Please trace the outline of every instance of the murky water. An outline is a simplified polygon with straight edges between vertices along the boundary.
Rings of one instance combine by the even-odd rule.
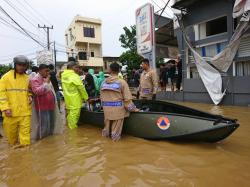
[[[250,186],[250,107],[234,107],[222,106],[224,107],[202,104],[185,103],[183,104],[189,106],[216,114],[220,114],[233,118],[238,118],[241,126],[232,135],[222,142],[212,144],[200,143],[182,143],[162,141],[149,141],[129,136],[124,136],[121,142],[115,143],[107,139],[100,136],[100,129],[86,125],[80,127],[76,130],[72,131],[66,131],[64,135],[58,136],[50,137],[34,144],[30,148],[18,149],[9,149],[4,140],[0,140],[0,186],[20,187],[41,186],[52,186],[56,187],[63,186],[150,186],[180,186],[184,187],[193,186]]]

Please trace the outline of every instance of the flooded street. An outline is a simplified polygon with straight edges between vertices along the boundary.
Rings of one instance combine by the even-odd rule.
[[[223,141],[218,143],[187,143],[160,141],[149,141],[129,136],[124,136],[120,142],[114,143],[108,139],[102,138],[100,129],[87,125],[80,126],[77,130],[70,131],[68,130],[62,135],[47,138],[34,144],[30,148],[16,149],[9,149],[4,139],[0,139],[0,186],[20,187],[37,186],[52,186],[56,187],[65,186],[174,186],[250,186],[249,178],[250,158],[250,107],[245,107],[217,106],[204,104],[186,103],[181,103],[187,106],[216,114],[224,115],[231,118],[238,118],[240,126],[233,134]]]

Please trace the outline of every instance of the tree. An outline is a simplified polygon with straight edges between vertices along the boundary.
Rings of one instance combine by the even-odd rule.
[[[124,52],[120,55],[119,59],[123,64],[127,64],[128,65],[128,69],[131,70],[134,68],[138,69],[140,66],[140,62],[142,58],[137,52],[136,39],[136,26],[134,25],[132,26],[129,27],[131,28],[125,27],[123,28],[124,32],[124,34],[121,34],[119,40],[121,42],[121,46],[126,49],[128,50]]]
[[[125,33],[126,34],[121,34],[119,40],[121,42],[121,46],[126,49],[128,49],[132,51],[136,52],[137,48],[136,43],[136,26],[134,25],[129,27],[131,28],[130,29],[127,27],[123,27],[123,29]]]
[[[3,75],[7,72],[12,68],[10,64],[8,65],[0,65],[0,75]]]

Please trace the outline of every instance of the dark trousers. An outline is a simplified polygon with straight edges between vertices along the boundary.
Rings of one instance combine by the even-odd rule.
[[[180,90],[182,80],[182,76],[179,76],[178,74],[176,85],[176,89],[179,90]]]

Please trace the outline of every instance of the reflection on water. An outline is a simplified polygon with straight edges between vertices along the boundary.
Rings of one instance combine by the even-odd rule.
[[[202,104],[184,103],[184,105],[217,114],[239,119],[240,127],[229,137],[225,140],[221,142],[213,144],[201,143],[187,143],[160,141],[149,141],[129,136],[124,136],[121,142],[114,143],[108,139],[101,137],[100,129],[87,125],[81,126],[77,130],[67,131],[62,135],[47,138],[33,145],[29,148],[19,149],[14,150],[7,147],[5,140],[0,139],[0,186],[16,186],[20,187],[35,186],[52,186],[56,187],[63,186],[212,186],[250,186],[249,180],[250,176],[249,167],[250,169],[250,128],[249,124],[250,118],[250,107],[241,107],[217,106]]]

